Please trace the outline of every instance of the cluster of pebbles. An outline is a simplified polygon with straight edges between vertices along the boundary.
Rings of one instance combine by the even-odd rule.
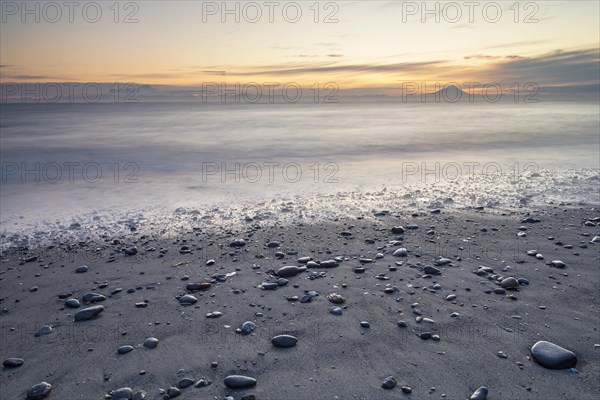
[[[268,302],[282,301],[297,304],[315,303],[315,311],[341,319],[350,318],[362,333],[381,328],[381,319],[366,320],[353,312],[357,307],[357,300],[345,293],[349,283],[336,284],[321,297],[318,291],[300,287],[316,280],[332,279],[350,281],[349,276],[359,282],[374,278],[382,296],[388,296],[401,305],[407,296],[416,296],[420,299],[429,294],[426,301],[412,302],[404,308],[413,315],[414,323],[406,318],[395,322],[399,330],[411,327],[418,338],[433,344],[444,340],[443,334],[436,332],[433,315],[435,307],[464,307],[462,296],[455,288],[450,293],[445,289],[446,279],[452,275],[460,274],[464,266],[474,263],[475,259],[466,260],[456,255],[416,256],[416,246],[407,239],[406,233],[423,230],[415,222],[403,226],[395,224],[365,236],[352,223],[336,234],[340,243],[360,242],[359,251],[354,253],[332,252],[309,256],[293,251],[283,251],[283,241],[267,241],[263,247],[273,255],[270,259],[261,254],[254,258],[271,267],[264,270],[254,264],[251,269],[257,278],[239,278],[245,267],[237,267],[234,272],[222,273],[211,270],[210,279],[190,281],[190,275],[181,276],[184,287],[161,289],[172,290],[172,307],[183,313],[190,309],[204,308],[206,319],[224,318],[228,311],[212,305],[214,296],[235,281],[231,293],[238,294],[253,290]],[[116,287],[106,294],[98,293],[99,289],[108,289],[108,283],[99,283],[90,291],[82,290],[64,291],[57,296],[65,312],[73,312],[70,323],[81,324],[120,316],[110,312],[112,302],[122,294],[133,294],[143,286],[126,290]],[[518,292],[533,290],[536,284],[526,277],[527,269],[515,273],[510,265],[499,261],[494,266],[484,265],[468,268],[477,278],[463,280],[482,287],[482,293],[516,301]],[[579,356],[565,347],[569,344],[540,340],[530,344],[528,357],[544,369],[575,370]],[[188,376],[180,379],[171,387],[157,389],[155,393],[165,400],[178,397],[189,390],[211,386],[213,382],[208,377],[196,378]],[[231,391],[250,390],[260,385],[258,378],[241,373],[227,374],[220,376],[224,388]],[[283,355],[287,352],[303,352],[302,336],[283,333],[270,337],[270,346]],[[122,387],[106,392],[105,399],[143,400],[150,398],[150,388]],[[136,344],[123,344],[116,349],[117,357],[130,357],[134,349],[151,350],[148,355],[158,354],[160,340],[152,336]],[[409,382],[390,374],[378,385],[386,391],[399,390],[404,395],[415,394]],[[557,259],[547,262],[537,249],[525,251],[535,265],[567,272],[571,265]],[[23,398],[30,400],[52,398],[52,384],[44,380],[25,390]],[[221,248],[222,256],[238,257],[250,247],[252,240],[237,237]],[[482,386],[462,390],[470,400],[486,400],[489,392],[502,389],[481,382]],[[241,338],[254,336],[261,327],[259,320],[248,320],[236,326],[235,331]],[[139,248],[135,245],[124,246],[121,251],[128,257],[138,257],[142,254],[153,254],[155,249],[146,242]],[[4,371],[21,369],[28,361],[17,354],[3,360]],[[74,268],[74,273],[82,276],[97,272],[95,265],[82,265]],[[599,235],[583,241],[578,246],[581,251],[600,243]],[[193,257],[194,246],[187,244],[179,246],[179,255]],[[50,323],[36,330],[35,337],[50,335],[54,329]],[[433,240],[441,235],[436,227],[428,226],[423,234]],[[549,238],[559,250],[572,251],[574,246]],[[585,220],[583,226],[594,229],[600,225],[600,217]],[[222,262],[211,259],[202,262],[202,268],[216,268]],[[541,220],[531,216],[520,219],[520,224],[539,224]],[[524,225],[517,228],[517,238],[526,238],[530,230]],[[379,263],[387,264],[387,272],[372,273]],[[447,316],[452,320],[461,320],[461,312],[454,311]],[[258,398],[253,394],[243,393],[238,399],[251,400]],[[134,303],[135,308],[148,308],[149,300]],[[387,212],[378,212],[375,217],[382,218],[390,216]],[[497,351],[497,357],[504,359],[509,357],[502,351]],[[35,296],[38,287],[33,286],[27,291]],[[429,214],[440,215],[440,210],[436,208]],[[185,264],[177,263],[167,267],[172,269]],[[267,351],[268,341],[259,343]],[[464,293],[472,293],[470,286]],[[199,305],[206,299],[206,307]]]

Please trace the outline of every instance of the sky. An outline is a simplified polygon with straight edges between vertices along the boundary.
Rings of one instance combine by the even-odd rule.
[[[598,1],[481,1],[470,7],[465,2],[341,1],[210,2],[196,1],[122,1],[77,2],[71,10],[61,2],[2,1],[0,32],[0,82],[131,82],[159,85],[199,86],[207,82],[279,82],[296,82],[302,85],[333,82],[342,88],[396,87],[403,82],[496,82],[503,85],[534,82],[541,86],[597,85],[600,80],[600,10]]]

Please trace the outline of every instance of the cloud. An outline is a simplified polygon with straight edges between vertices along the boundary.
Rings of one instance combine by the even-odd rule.
[[[201,72],[210,75],[227,75],[227,71],[223,70],[209,71],[211,70],[206,70]]]
[[[500,81],[512,81],[525,82],[529,81],[544,84],[573,84],[598,83],[600,75],[600,55],[597,49],[585,49],[568,51],[558,50],[535,57],[522,57],[497,63],[492,67],[490,74]]]
[[[506,48],[524,47],[525,46],[529,47],[529,46],[546,43],[556,40],[554,39],[546,39],[544,40],[529,40],[512,42],[499,44],[490,46],[486,46],[485,50],[491,49]]]
[[[499,56],[488,55],[480,54],[474,54],[476,55],[472,55],[466,56],[464,58],[465,60],[474,59],[497,60],[514,59],[518,59],[523,57],[517,55]]]
[[[11,78],[21,80],[33,80],[52,79],[52,78],[48,76],[38,75],[21,74],[17,75],[7,75],[8,78]]]
[[[110,77],[116,78],[133,79],[131,78],[148,79],[165,79],[178,78],[181,74],[156,73],[146,73],[144,74],[114,74]]]
[[[386,64],[354,64],[348,65],[326,64],[308,64],[276,67],[276,66],[265,67],[252,71],[232,73],[234,75],[248,76],[257,75],[287,75],[310,74],[352,73],[400,72],[419,71],[421,72],[427,68],[437,67],[446,61],[438,60],[440,61],[413,62]]]

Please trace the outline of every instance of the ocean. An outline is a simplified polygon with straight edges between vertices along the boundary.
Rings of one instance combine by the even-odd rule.
[[[292,198],[305,199],[307,205],[316,198],[339,198],[377,191],[400,194],[421,188],[449,192],[454,200],[467,199],[472,203],[523,205],[523,198],[545,202],[553,192],[570,200],[597,199],[600,140],[600,118],[596,102],[485,103],[462,103],[342,102],[335,104],[216,104],[192,103],[85,104],[2,104],[0,112],[2,180],[0,213],[3,233],[17,232],[27,227],[69,226],[73,222],[109,214],[115,219],[149,210],[170,214],[179,209],[248,206]],[[313,203],[314,214],[325,202],[334,211],[337,199]],[[541,177],[541,183],[532,184],[532,178]],[[437,201],[429,195],[426,204]]]

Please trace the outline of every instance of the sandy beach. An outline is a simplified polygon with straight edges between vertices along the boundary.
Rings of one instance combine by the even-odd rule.
[[[247,219],[239,230],[193,228],[168,238],[133,232],[97,240],[81,240],[36,248],[10,248],[3,253],[0,271],[2,359],[22,358],[22,365],[3,368],[0,374],[3,399],[22,399],[33,385],[46,381],[51,387],[49,399],[147,398],[216,399],[467,399],[482,385],[489,390],[488,399],[592,399],[599,390],[599,365],[598,312],[599,216],[597,204],[563,204],[528,210],[499,211],[482,207],[410,211],[394,209],[309,224],[275,224]],[[576,367],[553,371],[531,360],[530,348],[543,339],[576,353]],[[229,389],[224,382],[232,374],[256,379],[254,387]],[[87,307],[100,305],[104,310],[90,320],[73,321],[76,313]],[[294,347],[280,348],[271,343],[273,337],[284,334],[298,338]],[[519,280],[517,286],[506,290],[499,283],[510,276]],[[382,388],[385,379],[396,383],[392,389]],[[145,343],[148,338],[158,338],[158,346]],[[196,302],[186,303],[187,295],[194,296]]]
[[[596,1],[182,1],[0,1],[0,400],[594,400],[600,398],[600,4]]]

